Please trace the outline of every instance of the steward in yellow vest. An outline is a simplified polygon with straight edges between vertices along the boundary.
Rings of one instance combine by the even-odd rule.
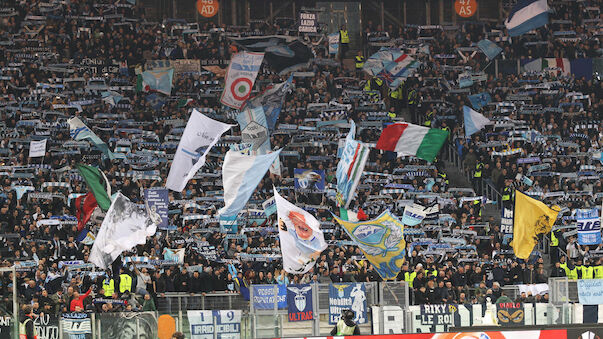
[[[19,322],[19,339],[36,339],[38,338],[36,330],[34,325],[34,321],[32,317],[32,307],[28,305],[23,308],[24,315]]]
[[[362,70],[365,61],[365,57],[363,56],[361,51],[359,51],[357,55],[355,57],[355,69],[358,71]]]
[[[103,283],[102,287],[104,291],[104,295],[107,297],[111,297],[115,291],[115,283],[113,279],[110,279],[107,283],[107,279],[106,278],[103,282]]]
[[[123,273],[121,275],[120,273],[119,289],[120,293],[124,293],[126,291],[131,292],[132,290],[132,278],[129,274]]]
[[[352,310],[347,309],[343,311],[340,319],[330,333],[332,335],[343,336],[360,335],[359,328],[353,320],[355,315]]]

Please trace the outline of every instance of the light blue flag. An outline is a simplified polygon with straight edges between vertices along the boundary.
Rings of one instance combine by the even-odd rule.
[[[107,144],[103,141],[88,127],[77,117],[73,117],[67,121],[70,126],[70,135],[73,139],[77,141],[84,140],[88,140],[93,143],[95,147],[102,151],[105,156],[112,160],[116,159],[116,157],[109,149]]]
[[[546,25],[549,21],[549,8],[546,0],[519,0],[513,7],[505,23],[508,32],[511,37],[521,35],[539,27]]]
[[[274,161],[278,159],[281,149],[268,154],[254,155],[250,156],[242,154],[237,151],[229,150],[226,154],[222,168],[222,174],[224,190],[224,198],[225,206],[219,211],[220,217],[220,222],[223,227],[234,225],[236,226],[237,215],[242,210],[257,186]]]
[[[463,74],[459,74],[458,78],[459,88],[463,88],[472,86],[473,84],[473,80],[471,74],[467,73],[461,73]]]
[[[486,56],[489,60],[493,60],[495,58],[502,52],[502,48],[501,48],[495,43],[487,39],[483,39],[477,43],[478,47]]]
[[[481,93],[475,94],[473,95],[469,95],[468,98],[469,99],[472,106],[475,110],[479,110],[484,107],[493,100],[488,92],[483,92]]]
[[[481,114],[475,111],[467,106],[463,106],[464,119],[465,131],[465,137],[467,138],[473,134],[477,132],[483,128],[487,125],[491,123],[490,120],[485,117]]]
[[[265,91],[261,94],[249,100],[246,107],[250,108],[263,107],[268,129],[273,132],[281,110],[286,95],[292,85],[293,73],[292,73],[287,81],[273,86]]]
[[[368,146],[358,141],[354,140],[355,132],[355,123],[351,120],[350,130],[346,138],[346,142],[342,152],[341,158],[338,164],[336,172],[337,184],[336,200],[339,207],[348,208],[349,204],[353,198],[355,191],[363,172],[370,151]]]
[[[156,91],[162,93],[166,95],[170,95],[171,93],[174,70],[175,69],[171,68],[166,70],[154,70],[146,71],[142,73],[142,81],[143,79],[142,88],[145,91]]]
[[[264,154],[270,151],[270,141],[267,122],[263,107],[262,105],[255,107],[247,107],[237,115],[236,119],[240,126],[242,143],[252,143],[252,152],[261,152],[258,154]]]

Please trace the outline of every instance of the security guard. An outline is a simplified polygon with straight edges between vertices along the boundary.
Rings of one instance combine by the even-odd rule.
[[[32,306],[26,305],[23,309],[23,315],[19,322],[19,339],[36,339],[38,338],[36,330],[34,325],[34,321],[32,317]]]
[[[115,291],[115,284],[114,279],[110,279],[107,283],[107,279],[106,278],[103,282],[103,283],[102,287],[105,292],[104,295],[107,297],[111,297]]]
[[[394,120],[397,116],[395,109],[393,106],[391,106],[388,112],[388,117],[392,120]]]
[[[603,279],[603,267],[602,260],[600,257],[597,263],[597,266],[594,266],[594,279]]]
[[[403,93],[403,84],[401,84],[394,90],[390,90],[390,92],[389,97],[390,95],[391,106],[394,107],[396,112],[397,112],[401,111],[402,107]]]
[[[569,276],[569,269],[567,263],[565,261],[565,256],[562,256],[560,259],[560,266],[563,270],[564,269],[566,276]]]
[[[511,185],[511,183],[509,179],[506,179],[505,182],[505,187],[503,188],[502,195],[502,201],[503,205],[508,204],[510,204],[512,199],[513,189]]]
[[[340,319],[336,325],[331,331],[331,335],[343,336],[360,335],[359,328],[353,320],[355,315],[354,311],[347,309],[342,311],[342,314]]]
[[[578,272],[579,274],[579,272],[578,268],[574,265],[572,269],[569,269],[569,266],[566,272],[568,274],[566,274],[569,280],[577,280],[579,277]]]
[[[124,293],[126,291],[131,292],[132,290],[132,277],[128,274],[121,270],[121,273],[119,277],[119,291],[120,293]]]
[[[357,55],[355,57],[355,68],[357,72],[361,71],[364,65],[365,59],[365,58],[362,53],[362,51],[358,51]]]
[[[594,268],[586,259],[585,262],[583,266],[582,267],[582,279],[594,279]]]
[[[577,264],[575,264],[575,269],[577,270],[578,278],[578,279],[582,279],[583,275],[583,271],[584,267],[582,264],[582,260],[578,259],[577,262]]]
[[[481,156],[480,158],[476,163],[475,170],[473,176],[474,181],[473,183],[475,191],[479,193],[481,185],[482,177],[482,172],[484,168],[484,164]]]
[[[349,45],[350,41],[348,31],[345,25],[343,25],[340,30],[339,33],[340,35],[339,44],[340,60],[343,60],[345,57],[345,55],[349,48]]]
[[[558,250],[559,244],[559,240],[556,234],[554,233],[556,232],[561,233],[557,230],[551,230],[551,236],[550,234],[551,239],[550,246],[550,250],[551,262],[557,262],[559,259],[559,254]]]
[[[431,127],[433,118],[434,118],[435,112],[433,110],[429,110],[426,114],[426,119],[424,123],[425,126],[430,127]]]
[[[418,98],[417,85],[415,84],[412,89],[408,92],[407,99],[408,106],[412,122],[413,123],[418,123],[417,113],[416,110],[418,103]]]

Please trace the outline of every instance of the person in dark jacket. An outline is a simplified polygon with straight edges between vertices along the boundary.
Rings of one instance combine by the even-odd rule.
[[[203,292],[203,282],[200,276],[198,271],[193,272],[193,276],[189,278],[188,285],[188,292],[192,294],[195,294]]]
[[[566,270],[561,267],[560,266],[560,262],[556,262],[551,272],[550,277],[565,277],[566,275]]]

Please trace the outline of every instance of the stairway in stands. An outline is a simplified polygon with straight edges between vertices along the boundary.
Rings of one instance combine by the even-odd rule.
[[[445,171],[448,177],[450,183],[449,187],[466,188],[473,188],[468,178],[467,174],[463,172],[463,170],[457,167],[450,161],[445,161]],[[500,222],[501,214],[500,210],[496,205],[492,204],[486,204],[482,213],[482,220],[489,220],[491,216],[494,218],[494,222],[499,224]],[[475,193],[478,195],[481,193],[477,192]]]

